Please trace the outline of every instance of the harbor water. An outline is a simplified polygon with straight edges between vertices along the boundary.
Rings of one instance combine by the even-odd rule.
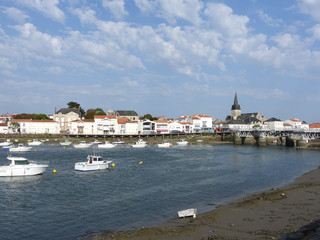
[[[32,152],[11,154],[25,157],[31,160],[42,161],[49,161],[49,167],[43,175],[27,177],[0,177],[0,239],[84,239],[88,236],[109,231],[132,229],[151,226],[178,217],[177,211],[189,208],[197,208],[199,213],[211,210],[217,206],[248,193],[256,191],[284,185],[304,173],[320,166],[319,152],[306,150],[300,151],[293,148],[281,147],[271,147],[261,148],[254,146],[213,145],[196,144],[185,147],[174,146],[168,149],[162,149],[152,145],[146,148],[138,149],[125,146],[119,146],[113,149],[75,149],[71,147],[63,147],[59,145],[45,145],[33,148]],[[99,154],[106,160],[112,160],[115,166],[107,170],[91,172],[74,172],[74,163],[81,161],[86,161],[87,154]],[[7,163],[7,150],[0,150],[0,166]],[[57,174],[52,174],[55,168]]]

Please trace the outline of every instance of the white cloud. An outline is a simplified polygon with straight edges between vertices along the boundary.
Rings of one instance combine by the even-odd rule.
[[[109,9],[116,19],[123,19],[128,13],[125,9],[125,5],[124,0],[102,0],[103,7],[107,8]]]
[[[15,63],[11,63],[9,59],[4,57],[1,57],[0,55],[0,70],[1,68],[4,69],[15,69],[17,67]]]
[[[158,0],[157,2],[159,9],[158,13],[157,11],[158,16],[159,16],[167,20],[170,24],[175,24],[177,20],[181,19],[189,22],[194,24],[195,25],[199,25],[202,21],[199,15],[200,12],[203,7],[203,5],[202,1],[196,0]]]
[[[320,13],[319,15],[320,9],[320,1],[316,0],[298,0],[298,7],[302,13],[304,13],[311,16],[313,19],[319,22],[320,22]]]
[[[22,11],[16,8],[12,7],[3,7],[2,10],[3,8],[2,12],[6,14],[9,18],[19,23],[24,23],[26,19],[29,19],[29,16],[27,15]]]
[[[141,11],[145,13],[149,13],[153,11],[154,11],[155,6],[155,2],[147,0],[134,0],[136,5],[140,10]]]
[[[17,2],[30,8],[35,9],[42,13],[43,15],[52,19],[59,22],[63,23],[65,19],[65,15],[63,11],[58,7],[59,1],[60,0],[16,0]]]
[[[311,32],[313,36],[314,39],[316,40],[320,40],[320,24],[317,24],[311,28],[307,30],[307,32]]]
[[[274,27],[278,27],[284,22],[280,19],[275,19],[271,17],[267,14],[265,13],[261,10],[257,11],[258,15],[262,21],[266,23],[268,25]]]
[[[228,6],[224,4],[218,3],[208,3],[206,8],[204,12],[205,14],[209,19],[211,25],[215,27],[218,31],[222,33],[228,37],[244,36],[247,35],[248,31],[247,25],[250,19],[246,16],[242,16],[233,14],[233,10]]]

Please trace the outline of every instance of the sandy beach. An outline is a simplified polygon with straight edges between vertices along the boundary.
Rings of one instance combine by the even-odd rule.
[[[242,239],[320,239],[320,169],[318,168],[299,177],[294,182],[280,188],[271,189],[266,191],[254,193],[233,201],[225,205],[218,206],[215,210],[206,213],[200,214],[195,218],[188,218],[174,219],[153,227],[145,228],[134,230],[114,232],[91,237],[94,240],[157,240],[172,239],[183,240]]]

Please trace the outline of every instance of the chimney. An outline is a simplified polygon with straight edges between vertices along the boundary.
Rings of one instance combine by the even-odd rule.
[[[55,105],[54,112],[55,114],[56,112],[56,107]]]

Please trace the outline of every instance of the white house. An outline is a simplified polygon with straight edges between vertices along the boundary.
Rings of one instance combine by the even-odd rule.
[[[284,127],[284,122],[279,119],[273,118],[271,118],[266,121],[264,121],[264,127],[268,128],[268,129],[277,131],[278,130],[282,130]]]
[[[51,120],[41,120],[21,119],[12,119],[8,121],[8,132],[11,133],[16,133],[20,131],[21,134],[46,134],[44,133],[53,134],[60,134],[60,129],[59,125],[60,124],[55,121]],[[16,123],[20,126],[17,128],[13,127],[14,122],[15,123]]]
[[[87,135],[85,134],[91,135],[96,133],[96,126],[94,120],[94,119],[80,119],[72,121],[70,123],[69,133],[72,134]]]
[[[198,117],[200,119],[201,127],[201,132],[211,132],[213,129],[213,124],[214,118],[210,116],[202,114],[196,114],[195,117]]]
[[[7,134],[8,132],[8,124],[6,123],[0,123],[0,134]]]
[[[173,121],[169,121],[168,123],[169,133],[182,133],[183,131],[183,127],[181,123],[179,122]]]
[[[94,119],[96,126],[96,133],[99,134],[112,135],[116,133],[114,132],[118,132],[118,122],[116,116],[108,116],[104,115],[100,116],[98,115],[94,117]]]
[[[309,125],[306,123],[302,123],[304,122],[299,121],[299,119],[289,119],[285,121],[284,122],[284,123],[289,124],[291,125],[293,129],[309,129]]]
[[[138,134],[155,134],[155,122],[153,121],[151,121],[147,119],[145,120],[139,121],[138,124]]]
[[[169,133],[168,121],[158,120],[153,121],[155,122],[155,129],[156,133],[167,134]]]
[[[53,120],[59,123],[61,132],[65,132],[69,131],[71,126],[70,126],[72,121],[80,119],[81,113],[80,114],[80,109],[72,108],[63,108],[53,114]]]

